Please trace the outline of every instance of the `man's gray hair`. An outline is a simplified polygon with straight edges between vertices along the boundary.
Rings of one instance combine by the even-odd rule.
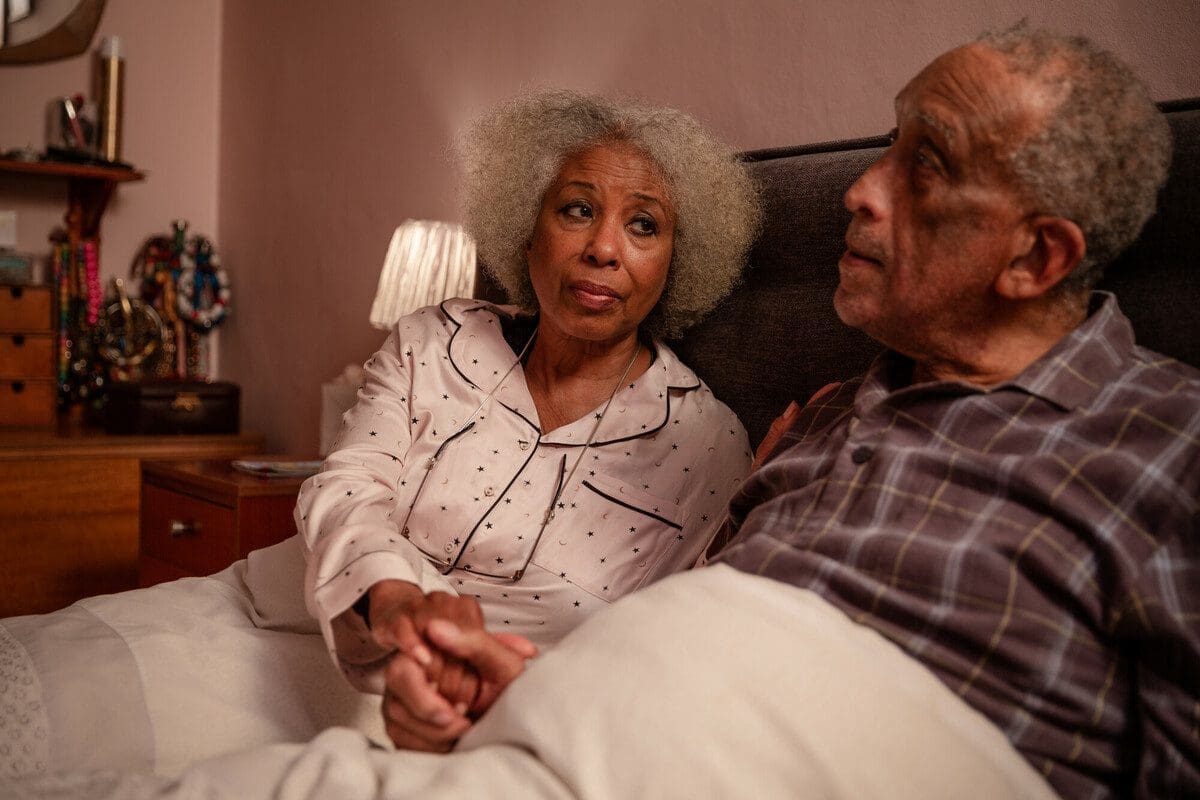
[[[1112,53],[1103,50],[1087,39],[1032,29],[1021,23],[1005,32],[983,34],[979,41],[1005,56],[1013,70],[1047,86],[1051,97],[1060,92],[1062,99],[1045,120],[1041,130],[1022,143],[1010,154],[1010,166],[1018,183],[1039,212],[1065,217],[1079,225],[1086,239],[1087,255],[1063,284],[1063,291],[1074,294],[1088,289],[1100,279],[1104,268],[1134,241],[1155,209],[1158,192],[1167,179],[1172,147],[1169,126],[1134,73]]]
[[[748,250],[759,232],[762,214],[757,192],[740,160],[693,118],[677,110],[625,102],[568,91],[534,93],[505,102],[472,124],[458,144],[465,163],[465,213],[483,264],[512,302],[533,309],[537,304],[528,272],[526,252],[545,195],[567,158],[596,144],[627,142],[646,155],[664,177],[676,224],[672,259],[663,295],[642,326],[650,335],[674,337],[704,317],[739,281]]]

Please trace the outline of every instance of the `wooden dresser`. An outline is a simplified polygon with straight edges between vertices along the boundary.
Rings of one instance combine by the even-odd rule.
[[[138,583],[139,532],[142,468],[145,461],[242,457],[263,452],[265,439],[261,434],[164,436],[112,436],[87,428],[63,425],[46,429],[0,430],[0,617],[51,611],[87,596],[135,588]]]
[[[55,335],[53,330],[51,289],[47,286],[18,286],[0,285],[0,426],[49,426],[54,423],[56,414],[56,386],[54,370]]]

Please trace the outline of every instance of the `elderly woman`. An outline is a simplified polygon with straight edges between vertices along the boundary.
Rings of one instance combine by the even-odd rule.
[[[476,676],[433,644],[426,631],[430,620],[443,618],[472,629],[484,625],[524,656],[559,639],[588,615],[626,593],[695,562],[723,517],[725,502],[751,464],[747,436],[735,417],[663,342],[698,321],[734,286],[761,213],[752,185],[733,154],[681,112],[555,91],[503,104],[472,127],[465,139],[468,217],[484,264],[514,305],[459,299],[409,314],[367,364],[364,384],[322,472],[304,484],[295,514],[307,547],[306,599],[340,668],[355,687],[384,694],[387,731],[397,745],[442,750],[466,729],[468,712],[481,710]],[[420,683],[440,690],[441,702],[422,696]]]

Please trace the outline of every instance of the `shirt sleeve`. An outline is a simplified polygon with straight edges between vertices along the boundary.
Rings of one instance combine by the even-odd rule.
[[[1200,797],[1200,701],[1196,689],[1200,668],[1200,563],[1194,542],[1200,541],[1193,531],[1190,545],[1176,541],[1162,547],[1144,564],[1140,577],[1125,604],[1118,622],[1127,650],[1136,654],[1136,705],[1140,730],[1141,754],[1134,794],[1135,798]]]
[[[712,405],[704,410],[702,418],[720,413],[722,421],[707,430],[709,435],[689,442],[694,463],[700,466],[700,475],[689,483],[687,497],[688,516],[681,546],[670,552],[655,572],[659,576],[706,564],[706,550],[726,521],[729,500],[749,473],[753,457],[746,431],[735,415],[709,395]]]
[[[403,354],[398,327],[364,366],[364,379],[355,406],[345,414],[339,436],[321,471],[302,485],[294,517],[304,545],[307,564],[304,589],[306,605],[318,622],[333,660],[357,689],[382,692],[382,669],[388,654],[375,644],[360,616],[348,611],[376,582],[391,579],[415,582],[423,591],[453,591],[452,587],[398,531],[403,519],[395,501],[399,483],[414,466],[406,461],[411,442],[408,405],[412,389],[411,350]]]

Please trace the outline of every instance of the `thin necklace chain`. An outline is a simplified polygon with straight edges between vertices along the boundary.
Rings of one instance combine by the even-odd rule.
[[[625,381],[640,353],[642,343],[638,342],[635,347],[634,353],[612,390],[601,412],[596,418],[588,438],[565,479],[560,486],[560,490],[546,516],[543,526],[554,518],[557,499],[570,483],[577,469],[588,449],[593,444],[599,428],[616,394]]]

